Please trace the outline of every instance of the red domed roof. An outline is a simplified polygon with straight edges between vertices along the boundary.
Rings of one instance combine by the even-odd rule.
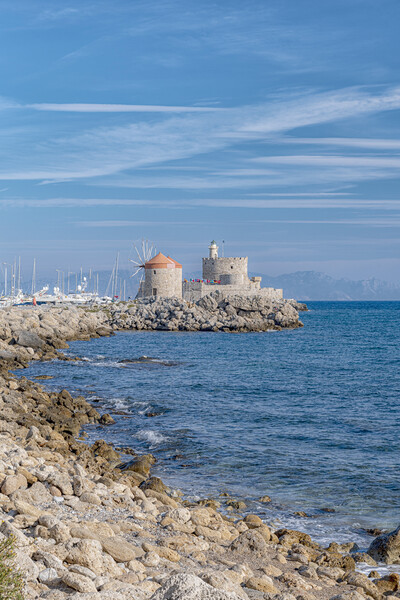
[[[154,257],[145,263],[145,269],[153,269],[174,268],[183,268],[178,262],[171,258],[164,255],[160,252]]]
[[[169,256],[168,255],[168,259],[169,259],[175,263],[175,268],[179,268],[182,269],[182,265],[175,260]]]

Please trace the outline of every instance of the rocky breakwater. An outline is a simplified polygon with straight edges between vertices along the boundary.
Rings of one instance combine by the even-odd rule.
[[[304,305],[300,305],[292,300],[273,301],[256,296],[250,297],[235,296],[224,298],[216,292],[194,304],[178,298],[164,299],[145,299],[129,303],[119,303],[106,306],[84,307],[32,307],[0,309],[0,360],[13,360],[17,355],[21,362],[37,359],[64,358],[57,350],[66,347],[66,341],[78,339],[84,340],[109,334],[116,330],[159,330],[244,332],[289,329],[302,327],[297,310],[304,310]]]
[[[144,299],[133,303],[112,305],[107,309],[109,316],[109,324],[118,329],[157,330],[249,332],[299,328],[303,325],[299,320],[298,310],[304,310],[304,305],[299,305],[293,300],[272,301],[260,296],[249,297],[243,296],[222,297],[217,291],[195,303],[190,303],[182,299]]]

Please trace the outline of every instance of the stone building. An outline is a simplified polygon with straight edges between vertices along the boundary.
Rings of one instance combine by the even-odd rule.
[[[144,264],[145,277],[139,289],[137,297],[182,297],[182,265],[170,257],[159,253]]]
[[[248,277],[248,257],[218,257],[218,245],[213,240],[209,247],[209,256],[202,259],[203,270],[201,279],[182,280],[182,265],[170,257],[159,253],[143,265],[145,273],[144,281],[140,285],[137,298],[152,297],[184,297],[187,301],[196,302],[201,298],[217,291],[224,296],[236,295],[243,296],[260,296],[273,300],[279,300],[283,298],[283,289],[261,288],[261,277]]]
[[[215,241],[212,241],[209,247],[209,256],[202,259],[202,279],[183,280],[183,296],[186,300],[194,302],[207,295],[217,290],[225,296],[232,295],[240,295],[244,296],[255,295],[266,297],[273,300],[278,300],[283,298],[283,290],[272,288],[261,288],[261,277],[248,277],[248,257],[218,257],[218,247]]]

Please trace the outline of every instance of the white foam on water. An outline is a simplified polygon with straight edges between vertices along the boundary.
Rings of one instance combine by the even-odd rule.
[[[126,410],[130,409],[130,405],[128,401],[124,398],[121,398],[115,397],[111,399],[112,405],[113,403],[114,408],[118,409],[122,409]]]
[[[152,430],[147,430],[143,429],[136,432],[136,437],[139,439],[150,443],[151,447],[156,446],[167,441],[167,437],[156,431]]]
[[[151,405],[147,404],[148,405],[145,405],[143,409],[137,411],[139,415],[142,415],[148,412],[152,409]]]
[[[379,562],[378,566],[372,566],[366,563],[357,563],[356,568],[357,571],[363,573],[367,575],[372,571],[377,571],[381,577],[388,575],[392,573],[396,573],[400,574],[400,565],[396,564],[391,564],[387,565]]]

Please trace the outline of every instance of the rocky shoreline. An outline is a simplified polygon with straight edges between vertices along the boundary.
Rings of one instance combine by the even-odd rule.
[[[126,468],[121,469],[121,455],[112,447],[100,439],[90,446],[77,439],[82,426],[88,423],[110,424],[113,419],[108,415],[101,415],[82,397],[73,398],[68,391],[48,392],[38,383],[14,376],[9,370],[22,369],[32,360],[67,359],[60,351],[72,339],[88,340],[121,329],[256,331],[300,326],[294,302],[274,303],[269,306],[238,299],[219,301],[214,297],[204,305],[188,305],[179,300],[135,303],[101,308],[41,308],[0,310],[0,540],[13,535],[17,546],[16,563],[25,576],[25,599],[46,598],[53,600],[246,600],[250,599],[281,600],[347,600],[399,598],[400,577],[396,574],[381,578],[376,571],[369,577],[356,571],[358,562],[368,562],[373,570],[377,560],[400,563],[400,531],[374,539],[367,555],[358,552],[354,544],[332,544],[327,548],[321,547],[306,534],[288,529],[273,530],[256,515],[243,516],[241,503],[232,502],[229,516],[221,514],[214,499],[188,502],[150,473],[155,457],[133,455]]]

